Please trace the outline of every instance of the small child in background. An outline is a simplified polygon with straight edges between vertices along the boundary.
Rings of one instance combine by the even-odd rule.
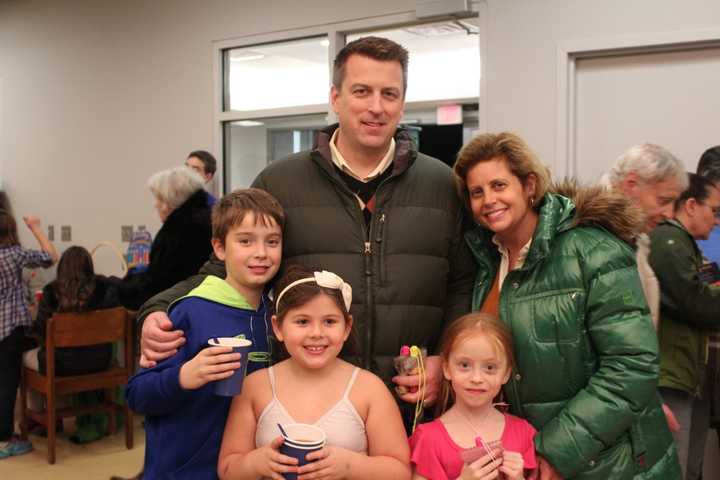
[[[266,370],[257,372],[247,378],[242,393],[233,402],[224,434],[218,469],[221,478],[237,480],[265,478],[280,479],[282,473],[298,473],[298,479],[337,479],[410,480],[408,444],[399,410],[389,390],[377,376],[337,357],[351,332],[352,320],[349,311],[352,299],[352,288],[335,274],[327,271],[312,272],[298,265],[291,265],[276,286],[276,314],[272,319],[275,337],[283,343],[289,358]],[[306,455],[307,464],[298,468],[296,459],[279,453],[283,440],[278,427],[298,422],[311,424],[323,430],[326,436],[325,447]]]
[[[446,330],[441,346],[441,354],[444,378],[438,403],[440,418],[419,426],[410,439],[412,452],[411,459],[414,469],[413,480],[429,479],[433,480],[483,478],[496,478],[496,473],[506,480],[520,480],[537,468],[533,441],[536,431],[526,420],[498,411],[493,403],[510,376],[513,366],[512,340],[506,326],[496,317],[480,313],[471,313],[456,320]]]
[[[285,218],[282,207],[270,194],[258,189],[236,190],[225,196],[215,205],[212,216],[212,245],[216,256],[225,263],[227,274],[225,279],[209,276],[185,297],[171,305],[169,312],[173,327],[184,332],[186,342],[175,355],[158,363],[154,368],[141,370],[129,382],[127,396],[131,409],[145,415],[146,449],[143,479],[165,478],[201,480],[217,478],[217,461],[224,427],[232,398],[214,395],[212,382],[228,378],[241,366],[239,353],[232,353],[232,347],[208,347],[208,339],[243,335],[252,342],[248,372],[267,366],[270,357],[268,335],[270,315],[267,285],[277,272],[281,262],[282,234]]]
[[[63,252],[58,263],[56,279],[46,285],[43,289],[34,326],[34,331],[39,340],[40,346],[26,352],[23,357],[24,366],[46,374],[46,359],[45,338],[48,320],[57,312],[82,312],[116,307],[120,305],[116,287],[104,276],[95,274],[92,256],[83,246],[72,246]],[[69,376],[95,373],[108,369],[112,361],[113,345],[109,343],[96,345],[55,349],[55,371],[57,376]],[[108,414],[88,414],[76,416],[77,431],[69,438],[76,443],[88,443],[103,437],[107,429]],[[79,392],[75,397],[80,405],[94,404],[105,392],[99,391]],[[37,393],[30,390],[29,395]]]
[[[20,440],[14,433],[14,409],[20,378],[23,352],[30,347],[26,333],[31,325],[31,319],[22,279],[22,268],[51,267],[57,260],[57,252],[42,230],[40,220],[34,216],[25,216],[23,220],[40,245],[41,251],[25,249],[20,244],[15,220],[9,212],[0,209],[0,459],[29,452],[32,448],[31,442]]]

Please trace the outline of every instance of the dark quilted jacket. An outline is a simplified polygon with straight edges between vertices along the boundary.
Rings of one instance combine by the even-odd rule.
[[[266,190],[277,198],[286,211],[287,221],[284,233],[283,261],[300,263],[312,268],[334,271],[353,287],[354,334],[346,344],[344,357],[376,373],[386,381],[394,374],[392,360],[403,344],[425,346],[431,351],[435,348],[445,323],[469,311],[475,266],[462,237],[462,209],[454,188],[451,170],[440,161],[416,152],[407,133],[400,129],[396,134],[396,151],[392,166],[394,172],[377,188],[375,212],[367,233],[363,215],[356,198],[339,176],[331,161],[328,144],[336,125],[321,132],[314,149],[271,164],[258,176],[253,186]]]

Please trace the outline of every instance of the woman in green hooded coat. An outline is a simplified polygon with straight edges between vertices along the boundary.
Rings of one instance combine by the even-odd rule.
[[[681,479],[675,446],[665,420],[657,390],[658,376],[658,343],[641,287],[631,244],[641,222],[636,212],[619,195],[599,189],[577,189],[566,196],[549,192],[550,176],[521,138],[511,133],[479,135],[463,148],[454,167],[458,188],[477,225],[465,236],[478,264],[472,309],[498,315],[511,328],[517,365],[503,391],[512,413],[529,420],[538,431],[534,442],[540,459],[540,479]]]

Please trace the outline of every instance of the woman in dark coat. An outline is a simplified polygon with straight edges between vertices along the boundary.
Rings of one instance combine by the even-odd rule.
[[[155,174],[148,180],[148,185],[155,198],[155,206],[163,223],[152,244],[149,266],[144,272],[127,275],[120,285],[120,298],[122,305],[131,310],[137,310],[147,299],[192,275],[196,274],[211,253],[211,210],[208,204],[208,195],[203,189],[203,180],[197,173],[184,166],[161,171]]]

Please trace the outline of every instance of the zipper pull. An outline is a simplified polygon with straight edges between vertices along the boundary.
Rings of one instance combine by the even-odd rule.
[[[371,254],[371,242],[365,242],[364,245],[365,246],[364,251],[365,254]]]
[[[383,234],[382,236],[385,219],[385,213],[384,213],[380,216],[379,220],[378,231],[377,230],[376,241],[378,243],[382,242]]]

